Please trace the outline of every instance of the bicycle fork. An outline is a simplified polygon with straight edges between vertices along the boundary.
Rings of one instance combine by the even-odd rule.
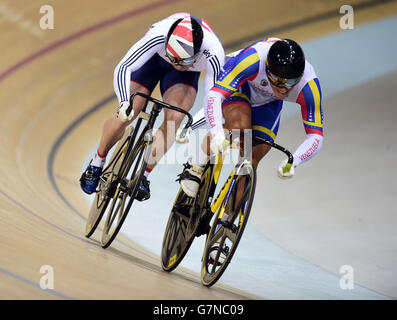
[[[245,159],[240,165],[236,166],[231,173],[228,178],[220,192],[218,196],[214,202],[211,207],[211,210],[213,214],[216,212],[223,201],[225,198],[224,204],[221,209],[221,213],[219,215],[220,219],[222,217],[225,209],[230,197],[232,191],[235,185],[238,176],[241,175],[246,175],[246,173],[242,171],[244,170],[244,165],[248,163],[248,159]]]
[[[218,196],[215,201],[211,207],[211,215],[215,214],[221,205],[222,205],[218,214],[218,218],[222,221],[220,223],[226,227],[231,227],[229,222],[221,220],[223,216],[228,205],[232,192],[236,186],[237,180],[240,175],[247,175],[247,172],[244,171],[245,165],[249,163],[248,159],[244,159],[240,164],[235,167],[229,176]],[[240,218],[239,225],[241,226],[244,217],[243,214]],[[245,181],[244,189],[247,187],[248,181]],[[245,202],[242,207],[242,211],[244,212]],[[231,231],[235,231],[233,227]],[[230,218],[234,219],[233,217]]]

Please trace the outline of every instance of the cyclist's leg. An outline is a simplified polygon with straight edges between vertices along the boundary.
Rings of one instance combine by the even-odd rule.
[[[160,90],[163,97],[163,101],[169,104],[183,109],[189,111],[193,106],[197,91],[200,72],[184,72],[178,71],[168,64],[164,68],[165,71],[160,80]],[[176,130],[184,117],[184,114],[164,108],[164,120],[154,136],[154,140],[152,148],[152,152],[148,160],[148,164],[137,196],[138,200],[142,201],[150,198],[150,183],[148,177],[150,173],[163,156],[169,149],[172,145],[175,139]]]
[[[138,96],[134,99],[133,106],[134,112],[134,116],[131,121],[124,122],[118,118],[116,113],[110,118],[106,120],[104,124],[100,141],[98,151],[101,155],[106,156],[110,149],[120,140],[124,133],[126,127],[132,123],[135,119],[144,106],[146,101],[143,97]],[[131,81],[131,92],[138,92],[149,95],[150,91],[144,86],[138,83]]]
[[[98,184],[101,173],[106,160],[106,157],[109,151],[123,136],[126,128],[137,116],[142,109],[146,102],[144,98],[137,96],[133,103],[134,115],[133,120],[126,122],[121,121],[117,116],[116,107],[113,116],[106,120],[103,126],[100,142],[97,151],[86,170],[82,175],[80,181],[82,189],[87,193],[91,193],[95,191]],[[150,94],[155,87],[162,75],[163,69],[159,66],[159,62],[163,59],[155,55],[145,64],[139,69],[131,74],[131,81],[130,92],[140,92],[146,94]]]
[[[241,137],[245,129],[251,129],[252,115],[252,111],[251,102],[247,95],[242,93],[237,93],[226,99],[222,106],[223,115],[225,120],[225,125],[223,126],[230,131],[234,131],[239,130]],[[244,183],[239,183],[237,193],[237,199],[240,199],[243,193],[243,187]],[[222,218],[223,222],[227,219],[230,212],[230,206],[228,203]],[[241,150],[241,154],[243,153]]]
[[[236,92],[223,102],[222,107],[223,115],[225,119],[225,127],[230,131],[240,130],[240,137],[244,137],[244,130],[251,129],[252,121],[252,109],[250,97],[250,91],[249,86],[246,82],[240,89],[239,92]],[[251,153],[251,146],[250,141],[246,141],[245,145],[248,145],[250,149],[246,151]],[[240,139],[241,147],[243,141]]]
[[[248,87],[244,86],[240,91],[233,94],[228,98],[223,101],[222,106],[222,110],[223,116],[225,120],[224,128],[230,131],[235,130],[240,130],[241,134],[247,129],[251,129],[251,121],[252,115],[251,106],[251,102],[249,98]],[[209,155],[210,135],[208,134],[202,144],[202,149],[207,150],[207,154]]]
[[[131,74],[130,79],[131,80],[130,93],[138,92],[149,95],[154,89],[165,72],[167,72],[166,65],[161,57],[155,55],[139,69]],[[126,127],[134,120],[145,105],[146,101],[143,97],[136,96],[133,103],[134,115],[131,121],[125,122],[121,121],[117,116],[117,112],[109,119],[105,122],[101,139],[98,151],[101,155],[106,155],[107,153],[118,140],[122,137]]]
[[[188,111],[192,108],[197,94],[198,83],[200,72],[178,71],[174,69],[164,75],[160,81],[160,89],[164,102],[182,109]],[[171,147],[174,143],[176,131],[180,125],[185,116],[185,115],[179,112],[167,109],[164,109],[164,120],[155,135],[155,140],[153,146],[152,156],[149,160],[148,170],[152,170],[164,155]]]
[[[226,98],[222,106],[223,111],[223,115],[225,119],[225,128],[229,130],[242,130],[251,128],[251,117],[250,102],[248,96],[240,92],[237,92],[227,99]],[[185,193],[192,197],[194,197],[198,190],[199,183],[192,175],[199,179],[201,175],[199,168],[205,165],[209,158],[210,142],[210,134],[208,133],[203,140],[199,147],[201,149],[197,151],[196,155],[193,159],[192,164],[192,168],[186,167],[188,168],[184,169],[188,171],[189,175],[182,173],[184,177],[181,181],[181,185]],[[198,171],[198,175],[194,173]]]
[[[149,161],[148,169],[152,170],[161,159],[166,152],[171,148],[175,140],[176,131],[179,127],[185,115],[179,112],[167,109],[164,109],[164,120],[156,132],[155,135],[152,154]],[[193,106],[197,93],[196,89],[192,86],[180,83],[174,85],[164,92],[163,97],[163,101],[171,105],[176,106],[184,110],[189,111]]]
[[[236,92],[223,102],[222,107],[223,116],[225,120],[224,127],[225,128],[230,131],[240,131],[240,134],[245,132],[243,131],[247,129],[251,129],[251,121],[252,115],[251,106],[251,102],[248,95],[242,92]],[[226,221],[228,219],[230,211],[230,205],[227,203],[224,214],[222,216],[222,221]],[[238,187],[237,196],[238,200],[242,195],[244,191],[242,187],[245,183],[240,183]],[[214,244],[213,252],[215,252],[215,248],[219,245],[218,244]],[[216,233],[219,229],[221,225],[217,225]],[[225,255],[223,255],[224,260]]]
[[[271,141],[275,140],[278,131],[282,106],[282,100],[277,100],[266,104],[250,108],[245,108],[245,110],[252,110],[252,113],[249,113],[250,117],[250,124],[252,127],[252,135],[257,135]],[[255,168],[257,167],[261,159],[270,151],[270,147],[268,145],[261,144],[252,146],[252,163]],[[243,196],[245,179],[242,179],[238,186],[236,198],[238,203]],[[243,118],[243,113],[241,112],[236,118]],[[230,212],[229,205],[226,208],[226,212]],[[236,120],[237,125],[231,128],[237,128],[239,120]],[[227,108],[225,108],[224,113],[226,120],[226,112]],[[245,129],[245,126],[237,129]],[[243,144],[248,147],[246,143]],[[244,112],[248,115],[247,111]]]
[[[102,169],[105,164],[107,155],[109,151],[123,136],[126,128],[136,117],[145,104],[145,99],[138,96],[139,99],[134,99],[133,107],[134,109],[134,116],[131,121],[125,122],[121,121],[117,116],[116,111],[113,116],[105,121],[103,127],[99,145],[96,153],[80,179],[82,189],[87,193],[91,193],[95,191],[99,182],[99,178],[102,173]],[[146,88],[138,84],[131,83],[131,89],[146,94],[150,93]]]
[[[235,129],[244,130],[242,129],[252,128],[252,135],[258,135],[271,141],[275,140],[277,134],[280,121],[280,117],[282,108],[282,100],[277,100],[261,106],[250,107],[250,102],[247,96],[242,96],[242,94],[238,94],[233,100],[223,104],[223,112],[225,119],[225,124],[229,130]],[[269,151],[271,147],[261,144],[263,145],[254,145],[252,149],[252,163],[254,167],[257,167],[259,162]],[[238,186],[236,198],[238,202],[243,195],[244,189],[244,179],[242,179]],[[226,208],[226,212],[230,212],[229,205]],[[249,127],[247,127],[247,123],[249,123]],[[237,112],[234,114],[234,109]],[[250,143],[248,147],[252,146]]]
[[[228,106],[223,108],[223,114],[225,121],[224,127],[230,131],[235,130],[239,130],[243,133],[245,129],[251,129],[251,108],[247,105],[236,102],[235,103],[231,103],[227,105]]]

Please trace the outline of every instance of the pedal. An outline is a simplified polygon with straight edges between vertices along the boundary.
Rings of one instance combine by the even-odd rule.
[[[103,191],[105,192],[107,196],[112,197],[113,197],[117,189],[117,181],[112,181],[109,186],[107,186],[106,190]]]

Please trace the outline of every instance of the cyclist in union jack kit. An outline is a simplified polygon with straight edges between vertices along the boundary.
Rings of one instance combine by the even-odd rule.
[[[116,114],[105,122],[97,151],[80,180],[82,190],[89,194],[95,192],[109,151],[123,135],[126,127],[135,119],[145,104],[145,99],[138,96],[134,100],[132,112],[128,113],[130,104],[129,100],[131,93],[136,92],[150,94],[159,82],[163,101],[188,111],[192,108],[197,94],[198,82],[201,72],[205,72],[204,83],[204,102],[208,100],[208,92],[214,85],[225,59],[224,51],[220,41],[206,21],[187,13],[176,13],[152,25],[143,38],[133,45],[116,67],[114,73],[114,89],[118,99],[119,105]],[[154,136],[154,143],[151,157],[136,198],[141,201],[148,199],[150,195],[148,176],[159,160],[172,145],[175,138],[175,128],[179,127],[184,115],[173,110],[164,110],[164,121]],[[174,121],[173,125],[167,125],[170,121]]]

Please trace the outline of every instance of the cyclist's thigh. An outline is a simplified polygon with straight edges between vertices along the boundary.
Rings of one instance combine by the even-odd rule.
[[[276,100],[269,103],[259,106],[252,107],[252,125],[253,135],[257,135],[270,141],[274,142],[276,138],[278,132],[283,101],[281,100]]]
[[[236,92],[222,102],[222,110],[225,121],[225,126],[228,130],[239,129],[237,130],[250,129],[251,127],[251,119],[252,113],[251,106],[251,102],[249,98],[245,93],[241,92]]]
[[[199,72],[184,71],[178,71],[174,69],[163,76],[160,82],[160,88],[164,102],[178,107],[188,111],[192,108],[197,94],[198,82],[200,74]],[[172,120],[179,122],[184,118],[184,114],[174,111],[166,109],[165,114],[166,120]]]
[[[130,92],[140,92],[146,94],[151,94],[154,89],[162,77],[168,72],[172,71],[173,67],[168,63],[163,60],[157,53],[152,58],[147,61],[143,66],[136,71],[131,73],[131,85]],[[144,105],[145,99],[141,97],[137,96],[134,102],[134,111],[140,111]]]
[[[136,82],[132,81],[131,80],[131,85],[130,89],[131,93],[138,92],[148,95],[152,94],[151,93],[146,87]],[[133,108],[135,113],[137,113],[141,111],[144,106],[146,102],[146,99],[140,96],[136,96],[134,99],[133,104]]]

